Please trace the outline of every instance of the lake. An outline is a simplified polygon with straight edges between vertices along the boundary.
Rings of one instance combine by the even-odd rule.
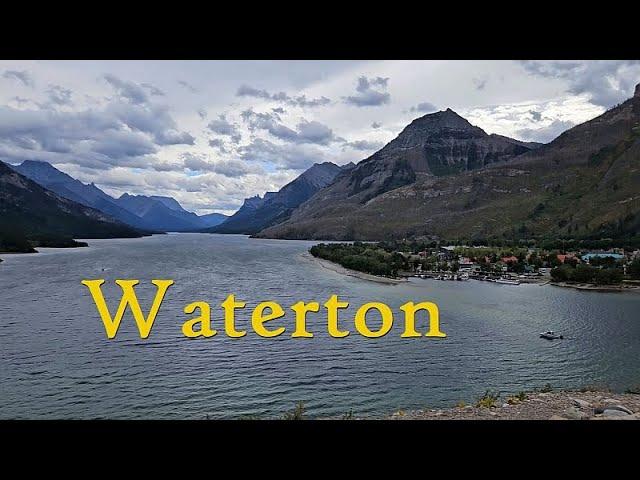
[[[383,416],[399,409],[452,406],[459,401],[470,403],[489,389],[506,394],[550,385],[559,389],[596,385],[621,390],[640,383],[640,294],[588,292],[537,284],[501,285],[475,281],[455,282],[415,279],[400,285],[384,285],[332,272],[303,254],[316,242],[250,239],[240,235],[170,234],[138,239],[89,240],[89,248],[66,250],[42,249],[42,253],[29,255],[1,255],[0,271],[0,418],[110,418],[185,419],[258,417],[277,418],[303,400],[309,417],[339,416],[351,411],[356,416]],[[150,279],[174,279],[148,339],[141,340],[128,311],[116,339],[108,340],[93,301],[81,279],[107,279],[103,290],[112,314],[121,295],[114,279],[139,279],[138,298],[146,313],[155,292]],[[354,333],[342,340],[328,337],[324,310],[308,316],[308,329],[316,335],[311,339],[292,339],[293,315],[288,307],[299,300],[325,302],[333,293],[350,302],[352,307],[340,312],[341,325]],[[441,329],[449,335],[446,339],[400,339],[403,323],[397,307],[409,301],[433,301],[440,307]],[[353,316],[358,306],[369,301],[382,301],[391,306],[397,318],[392,331],[384,338],[368,339],[353,332]],[[251,307],[263,300],[276,300],[288,311],[286,316],[271,323],[284,325],[289,331],[276,339],[259,338],[249,327]],[[216,337],[189,340],[181,334],[185,304],[199,300],[210,302]],[[221,302],[231,293],[248,302],[246,309],[237,313],[239,326],[249,326],[247,336],[235,340],[223,334]],[[539,332],[550,329],[563,333],[565,340],[549,342],[538,337]]]

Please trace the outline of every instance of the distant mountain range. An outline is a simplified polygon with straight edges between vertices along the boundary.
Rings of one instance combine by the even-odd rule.
[[[291,182],[284,186],[277,192],[267,192],[264,197],[256,196],[246,199],[238,211],[221,224],[205,231],[216,233],[231,233],[254,234],[268,227],[282,222],[288,219],[293,211],[317,192],[333,182],[338,175],[356,167],[353,163],[341,167],[330,162],[315,164]]]
[[[171,231],[194,231],[213,226],[225,221],[228,216],[217,213],[200,216],[185,210],[174,198],[158,196],[133,196],[126,193],[116,199],[107,194],[93,184],[85,184],[60,171],[48,163],[37,161],[24,161],[23,163],[12,167],[18,172],[60,196],[86,206],[94,208],[124,223],[139,229],[158,232]]]
[[[488,134],[449,109],[416,119],[385,147],[318,192],[292,212],[289,219],[259,232],[258,237],[299,239],[374,240],[426,237],[479,240],[498,238],[510,239],[563,238],[630,238],[640,233],[640,84],[634,97],[592,120],[568,130],[547,145],[527,143],[501,136]]]
[[[340,167],[330,162],[316,164],[276,192],[248,198],[232,217],[216,214],[199,216],[184,209],[173,197],[129,195],[113,198],[94,185],[84,184],[44,162],[27,161],[11,168],[0,161],[0,251],[27,247],[31,245],[72,244],[71,238],[136,236],[155,231],[196,231],[249,234],[269,238],[340,240],[382,240],[412,238],[426,238],[469,241],[504,240],[635,238],[640,232],[640,84],[632,98],[591,120],[568,130],[546,145],[488,134],[450,109],[423,116],[413,121],[391,142],[361,162]]]
[[[68,247],[80,245],[72,238],[95,238],[140,237],[143,233],[116,220],[112,217],[98,210],[85,206],[56,194],[17,172],[4,163],[0,161],[0,251],[31,252],[36,246]]]

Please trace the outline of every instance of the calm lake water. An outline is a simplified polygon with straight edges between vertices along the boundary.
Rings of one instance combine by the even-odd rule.
[[[541,285],[499,285],[473,281],[456,283],[414,279],[403,285],[383,285],[335,273],[302,256],[314,242],[261,240],[238,236],[175,234],[139,239],[91,240],[89,249],[47,250],[35,255],[4,255],[0,270],[0,418],[238,418],[243,416],[278,417],[303,400],[309,416],[341,415],[352,410],[355,415],[383,415],[399,409],[452,405],[459,401],[472,402],[488,388],[507,394],[551,384],[555,389],[598,385],[620,390],[640,383],[640,294],[586,292]],[[286,309],[298,300],[324,302],[334,292],[352,305],[341,313],[341,326],[353,331],[353,317],[356,307],[368,301],[386,301],[394,310],[407,301],[435,301],[441,309],[441,329],[449,335],[446,339],[400,339],[402,316],[397,315],[393,331],[381,339],[367,339],[354,333],[342,340],[328,337],[324,311],[309,315],[309,330],[315,333],[314,339],[260,338],[250,329],[246,337],[232,340],[224,335],[219,304],[230,292],[249,303],[246,310],[238,312],[238,325],[248,325],[252,306],[263,300],[277,300]],[[155,292],[151,278],[173,279],[149,339],[141,341],[128,311],[116,339],[108,340],[88,290],[79,281],[104,277],[108,283],[102,288],[113,313],[121,293],[113,279],[140,278],[137,294],[146,313]],[[182,310],[187,303],[198,300],[209,301],[218,335],[208,339],[183,338],[180,325],[188,318]],[[563,333],[566,340],[550,342],[538,338],[538,333],[549,328]],[[280,321],[291,331],[294,316],[290,310]]]

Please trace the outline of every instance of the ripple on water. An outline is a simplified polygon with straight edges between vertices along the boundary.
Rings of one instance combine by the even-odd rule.
[[[241,236],[185,234],[155,236],[143,239],[90,240],[91,248],[7,258],[0,269],[0,418],[234,418],[250,415],[278,417],[303,400],[309,415],[383,415],[397,409],[447,406],[464,399],[468,404],[488,388],[507,393],[539,387],[548,383],[557,388],[599,384],[620,390],[640,382],[640,324],[637,320],[640,295],[615,295],[533,285],[508,288],[474,281],[461,284],[414,279],[402,285],[388,286],[339,275],[300,257],[314,242],[256,240]],[[400,340],[401,326],[397,325],[386,337],[373,341],[354,335],[338,340],[327,337],[323,314],[309,314],[309,328],[316,337],[302,341],[283,337],[270,340],[257,338],[251,332],[241,340],[224,337],[220,304],[230,292],[252,305],[263,300],[277,300],[286,309],[298,300],[323,302],[335,292],[355,306],[371,300],[384,301],[395,310],[406,301],[432,300],[440,306],[443,330],[448,334],[447,340]],[[173,278],[177,283],[170,288],[149,340],[139,340],[133,325],[125,320],[116,340],[107,340],[91,300],[79,281],[98,276],[106,277],[105,297],[115,299],[119,292],[112,282],[114,278],[140,278],[139,297],[149,303],[154,291],[147,281],[154,278]],[[190,341],[181,336],[182,307],[194,300],[210,301],[217,337]],[[538,338],[538,332],[551,328],[566,335],[562,342],[547,342]],[[342,327],[353,330],[352,308],[341,314]],[[249,308],[239,312],[239,326],[248,326]],[[294,322],[289,310],[283,324],[290,330]]]

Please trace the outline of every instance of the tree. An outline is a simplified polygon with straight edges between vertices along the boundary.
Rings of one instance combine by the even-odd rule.
[[[590,266],[581,264],[576,267],[573,271],[573,276],[572,280],[577,282],[584,283],[592,283],[597,272],[599,270]]]
[[[554,268],[550,271],[552,280],[558,282],[562,282],[571,280],[572,275],[572,268],[568,266],[562,266]]]
[[[640,279],[640,258],[639,258],[632,261],[627,268],[627,272],[629,276],[633,279]]]
[[[595,277],[595,283],[605,285],[618,284],[622,282],[623,278],[623,274],[621,270],[617,268],[604,268],[597,271]]]

